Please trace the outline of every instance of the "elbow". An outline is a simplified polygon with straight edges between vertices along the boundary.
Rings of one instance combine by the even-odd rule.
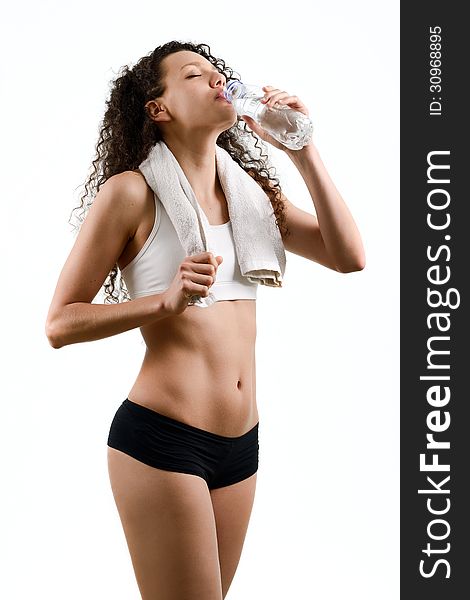
[[[62,343],[60,334],[57,328],[57,323],[47,320],[45,327],[45,334],[48,340],[51,347],[55,349],[59,349],[66,344]]]
[[[343,265],[337,266],[336,270],[340,273],[345,273],[343,274],[354,272],[361,271],[365,268],[366,264],[365,257],[361,257],[361,258],[351,263]]]

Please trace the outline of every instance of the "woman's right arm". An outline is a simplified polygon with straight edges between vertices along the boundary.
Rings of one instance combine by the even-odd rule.
[[[52,347],[59,348],[70,344],[101,339],[166,318],[170,314],[163,301],[164,293],[154,294],[118,304],[93,304],[92,302],[135,231],[142,214],[145,201],[146,185],[144,181],[128,173],[121,173],[110,178],[103,184],[95,198],[77,236],[73,247],[61,271],[46,320],[45,333]]]

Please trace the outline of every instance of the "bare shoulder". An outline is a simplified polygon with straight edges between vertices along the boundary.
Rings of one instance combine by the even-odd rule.
[[[125,199],[127,198],[130,203],[134,203],[140,199],[145,198],[148,192],[149,187],[144,177],[140,171],[133,171],[129,170],[114,175],[107,180],[106,184],[111,186],[118,197]]]
[[[149,205],[149,198],[151,198],[153,193],[141,172],[137,170],[135,171],[129,170],[114,175],[108,179],[104,185],[108,186],[108,191],[112,196],[115,209],[119,211],[123,219],[128,222],[132,238],[144,218]]]

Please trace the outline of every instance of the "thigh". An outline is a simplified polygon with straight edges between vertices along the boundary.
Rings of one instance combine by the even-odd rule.
[[[222,600],[222,592],[215,519],[209,490],[203,478],[194,474],[162,470],[145,464],[118,450],[108,447],[108,469],[113,494],[124,531],[137,581],[143,600],[179,600],[187,598],[203,598],[207,600]]]
[[[223,598],[225,598],[233,579],[240,560],[254,501],[257,478],[257,472],[249,477],[235,484],[214,489],[210,491],[216,523]]]
[[[257,478],[259,449],[258,436],[259,423],[254,428],[244,435],[233,441],[231,451],[224,462],[220,466],[215,477],[209,481],[209,486],[216,523],[223,596],[225,598],[235,574],[241,555],[254,501]]]

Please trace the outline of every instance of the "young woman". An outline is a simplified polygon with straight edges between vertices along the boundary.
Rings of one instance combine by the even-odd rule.
[[[108,461],[110,482],[143,600],[200,598],[218,600],[226,596],[239,562],[254,499],[258,462],[258,420],[255,367],[256,287],[237,271],[227,203],[216,169],[215,148],[221,145],[266,192],[266,202],[271,202],[285,249],[343,274],[365,268],[362,241],[351,214],[331,180],[313,143],[296,152],[288,150],[247,117],[240,118],[230,103],[216,99],[233,72],[211,54],[208,46],[173,41],[159,47],[115,80],[97,147],[101,176],[93,175],[98,191],[60,275],[47,318],[46,333],[52,347],[105,338],[140,326],[147,350],[133,387],[113,418],[108,438]],[[218,240],[217,255],[207,252],[186,257],[164,208],[138,168],[156,142],[163,140],[177,159],[193,190],[214,240]],[[296,208],[282,193],[278,181],[270,177],[265,154],[256,160],[250,153],[246,138],[258,140],[244,125],[243,118],[261,139],[286,152],[299,170],[313,199],[317,216]],[[266,105],[284,104],[309,115],[299,98],[271,86],[264,87]],[[222,298],[207,308],[187,304],[192,294],[203,296],[223,285]],[[103,304],[91,303],[103,284],[109,295]],[[121,270],[120,295],[115,294],[115,281]]]

